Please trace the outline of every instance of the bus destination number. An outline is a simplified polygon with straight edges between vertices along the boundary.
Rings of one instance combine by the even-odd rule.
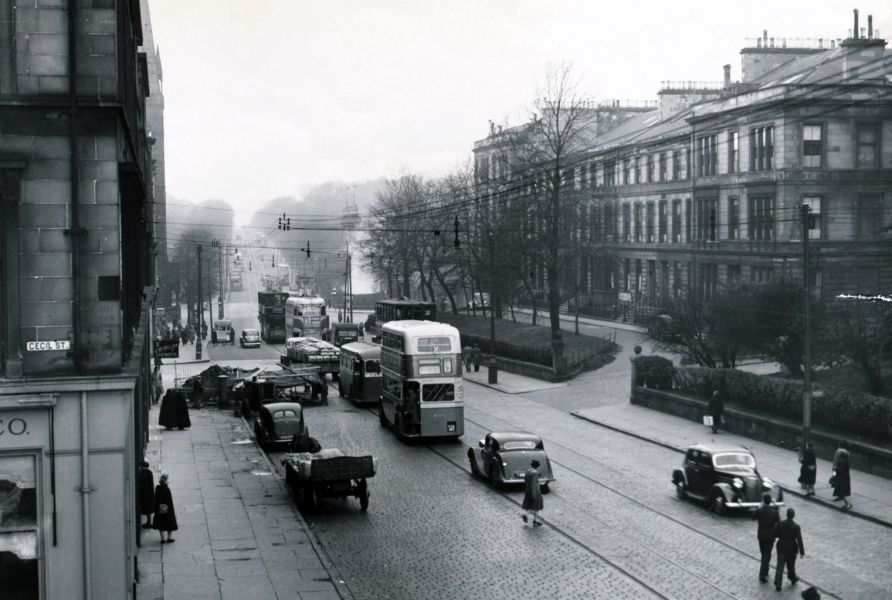
[[[17,436],[25,434],[29,434],[27,421],[21,418],[11,418],[13,419],[6,420],[0,419],[0,436],[7,434]]]

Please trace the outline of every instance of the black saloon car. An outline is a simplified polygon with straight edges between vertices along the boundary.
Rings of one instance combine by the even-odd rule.
[[[697,444],[688,448],[682,467],[673,471],[672,480],[678,497],[682,499],[689,497],[706,502],[718,514],[724,514],[729,508],[754,509],[760,505],[763,495],[768,492],[776,504],[783,504],[783,492],[778,485],[758,472],[755,459],[751,451],[741,446],[712,444]]]
[[[289,444],[294,436],[308,436],[308,430],[303,416],[302,407],[299,403],[287,402],[276,402],[261,405],[254,418],[254,429],[256,440],[262,446],[270,446],[276,444]]]
[[[469,448],[468,455],[472,475],[488,478],[493,487],[500,488],[507,484],[523,484],[525,471],[530,467],[532,459],[538,460],[540,464],[538,471],[541,491],[547,494],[549,490],[549,484],[555,480],[542,440],[538,435],[524,432],[491,432],[486,435],[484,439],[480,440],[477,448]]]

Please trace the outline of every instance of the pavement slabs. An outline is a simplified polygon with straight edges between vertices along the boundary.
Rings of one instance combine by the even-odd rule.
[[[141,546],[138,550],[139,580],[136,595],[142,600],[241,600],[248,598],[303,600],[351,600],[352,596],[319,546],[259,447],[253,443],[242,443],[251,437],[242,420],[229,412],[212,409],[190,410],[192,426],[189,430],[168,430],[156,427],[159,405],[153,405],[150,414],[150,440],[145,453],[157,480],[162,473],[168,474],[180,529],[173,533],[174,543],[161,545],[157,531],[142,529]],[[177,366],[177,377],[183,380],[186,367],[194,367],[195,374],[208,367],[206,362]],[[173,365],[165,365],[162,370],[168,385],[173,382]]]
[[[787,494],[794,494],[806,500],[830,506],[841,507],[841,503],[833,501],[832,490],[827,482],[832,471],[832,462],[818,458],[817,464],[816,496],[805,496],[797,481],[799,474],[798,452],[767,443],[722,431],[715,435],[702,425],[686,419],[631,404],[623,404],[576,410],[572,414],[581,419],[683,453],[691,444],[712,441],[719,441],[744,446],[754,451],[760,470],[781,486]],[[851,469],[852,495],[849,500],[854,506],[846,513],[892,528],[892,480]]]

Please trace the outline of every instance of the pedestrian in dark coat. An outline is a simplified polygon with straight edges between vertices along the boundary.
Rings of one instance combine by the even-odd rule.
[[[153,528],[159,531],[161,538],[161,543],[171,543],[175,541],[172,537],[172,532],[178,530],[176,515],[171,492],[167,483],[169,478],[167,474],[162,474],[155,489],[155,505],[153,523]],[[168,535],[165,541],[165,533]]]
[[[772,498],[770,494],[765,494],[763,497],[763,503],[756,510],[753,516],[758,522],[757,537],[759,545],[761,558],[759,577],[760,582],[764,583],[768,581],[771,556],[773,548],[775,529],[780,522],[779,512],[777,506],[772,505]]]
[[[802,489],[806,491],[806,495],[815,495],[814,486],[816,479],[816,457],[811,440],[805,444],[800,461],[801,462],[800,475],[798,479]]]
[[[718,429],[721,422],[724,410],[724,403],[717,389],[713,393],[709,401],[708,410],[713,419],[712,430],[713,434],[718,433]]]
[[[465,345],[462,351],[462,360],[464,364],[466,373],[471,371],[473,350],[470,345]]]
[[[482,354],[481,350],[477,344],[474,344],[472,348],[472,360],[475,372],[479,372],[479,369],[482,357]]]
[[[794,508],[788,508],[786,512],[787,518],[775,527],[775,536],[777,540],[776,550],[777,554],[776,570],[774,582],[776,590],[780,591],[785,566],[787,570],[787,576],[792,585],[798,581],[795,568],[797,553],[803,558],[805,554],[800,526],[794,521],[795,513]]]
[[[542,524],[538,519],[538,512],[543,509],[543,499],[540,486],[538,469],[540,465],[538,460],[532,459],[530,468],[526,470],[524,477],[525,491],[522,508],[532,514],[532,522],[533,526],[541,526]],[[523,514],[522,518],[524,522],[529,522],[529,518],[527,514]]]
[[[188,408],[186,404],[186,398],[182,392],[172,389],[168,389],[162,400],[159,415],[159,425],[168,429],[176,428],[181,429],[191,427],[191,421],[188,412]]]
[[[142,527],[145,528],[152,528],[152,523],[151,516],[155,509],[154,478],[148,462],[142,461],[140,464],[140,471],[138,477],[138,494],[140,513],[145,516],[146,520]]]
[[[838,501],[842,500],[844,503],[842,510],[846,510],[852,507],[852,504],[848,501],[847,497],[851,495],[850,472],[850,456],[847,443],[844,439],[840,444],[834,455],[833,468],[833,475],[831,478],[831,484],[834,489],[834,500]]]

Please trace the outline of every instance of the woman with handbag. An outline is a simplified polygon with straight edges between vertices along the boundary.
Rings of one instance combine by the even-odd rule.
[[[178,529],[174,505],[171,492],[167,484],[168,480],[168,474],[162,474],[155,489],[155,508],[153,522],[153,528],[159,531],[161,538],[161,543],[171,543],[175,541],[172,537],[172,532]],[[168,535],[165,540],[165,533]]]
[[[815,495],[814,486],[816,480],[816,456],[814,451],[812,442],[808,441],[805,445],[800,459],[801,465],[798,481],[807,495]]]
[[[850,457],[847,443],[844,439],[840,444],[834,455],[833,468],[833,474],[830,483],[834,490],[834,501],[842,500],[844,503],[841,510],[847,510],[853,506],[846,498],[851,495],[850,474]]]

